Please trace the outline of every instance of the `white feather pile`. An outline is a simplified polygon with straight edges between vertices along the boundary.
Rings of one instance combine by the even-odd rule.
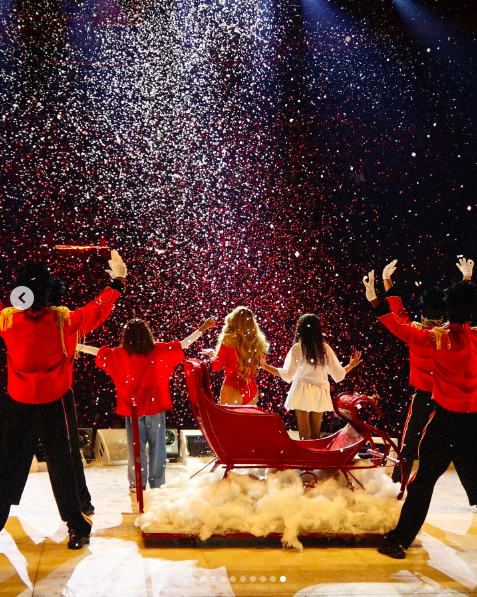
[[[145,513],[137,519],[136,524],[143,531],[150,533],[188,533],[198,535],[203,541],[213,535],[235,532],[250,533],[255,536],[266,536],[271,533],[281,533],[283,545],[301,549],[302,545],[297,537],[301,534],[314,533],[349,534],[356,535],[370,533],[384,534],[395,526],[398,520],[402,503],[396,499],[399,488],[381,469],[365,469],[352,472],[365,488],[361,488],[354,482],[355,490],[351,492],[343,475],[333,476],[328,472],[317,472],[318,482],[313,488],[304,487],[299,472],[292,470],[271,472],[264,478],[232,473],[223,479],[223,471],[219,470],[190,479],[188,473],[183,473],[159,489],[155,489],[145,494]]]

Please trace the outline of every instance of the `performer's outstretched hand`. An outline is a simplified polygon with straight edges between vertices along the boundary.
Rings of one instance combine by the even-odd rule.
[[[345,367],[346,374],[347,373],[348,373],[362,362],[361,356],[361,352],[356,350],[354,350],[353,354],[350,358],[349,364]]]
[[[458,263],[456,265],[463,275],[463,279],[466,280],[471,280],[472,276],[473,268],[474,264],[473,260],[470,259],[468,260],[464,258],[460,258]]]
[[[199,332],[204,332],[211,328],[215,327],[216,326],[216,322],[214,318],[213,317],[209,317],[199,328]]]
[[[375,290],[375,283],[374,270],[371,270],[368,274],[363,277],[363,283],[366,289],[366,296],[367,300],[371,302],[377,298]]]
[[[264,370],[278,377],[281,377],[279,370],[275,367],[272,366],[267,363],[266,356],[262,354],[259,358],[259,366]]]
[[[396,265],[398,260],[396,259],[384,267],[382,275],[383,280],[390,279],[396,268]]]
[[[127,268],[125,264],[120,256],[116,250],[111,250],[111,258],[108,263],[109,263],[110,269],[106,270],[106,271],[114,281],[114,279],[122,280],[126,277],[127,273]]]
[[[382,275],[385,291],[388,291],[393,285],[392,280],[391,282],[391,277],[395,270],[396,268],[397,260],[398,259],[394,260],[386,266],[383,270]]]
[[[207,356],[210,358],[214,353],[215,352],[214,349],[210,348],[205,348],[200,351],[202,355]]]
[[[359,365],[362,361],[361,355],[361,351],[355,350],[350,360],[349,364],[353,366],[353,368]]]

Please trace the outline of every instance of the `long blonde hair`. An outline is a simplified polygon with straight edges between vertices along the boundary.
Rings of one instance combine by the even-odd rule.
[[[237,348],[237,367],[238,375],[243,378],[250,378],[252,370],[256,376],[259,368],[260,357],[268,350],[268,344],[264,335],[257,323],[251,310],[246,307],[240,306],[225,317],[225,324],[219,336],[215,350],[216,357],[222,343],[229,347]]]

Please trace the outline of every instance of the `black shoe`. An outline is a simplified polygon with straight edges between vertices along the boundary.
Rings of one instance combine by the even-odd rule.
[[[81,505],[81,512],[86,516],[90,516],[94,514],[95,510],[95,509],[91,502],[88,502]]]
[[[68,549],[77,550],[82,548],[86,545],[89,545],[90,541],[90,533],[88,530],[87,534],[84,532],[79,532],[73,529],[69,529],[69,534]]]
[[[406,556],[404,547],[402,545],[395,541],[385,538],[382,545],[377,549],[380,554],[386,555],[394,559],[404,559]]]
[[[10,505],[10,504],[6,505],[0,504],[0,532],[4,527],[8,519],[11,506]]]

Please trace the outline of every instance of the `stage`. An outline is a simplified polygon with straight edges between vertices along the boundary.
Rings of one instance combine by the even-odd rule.
[[[59,518],[47,475],[43,472],[30,474],[21,505],[13,507],[5,530],[0,533],[0,594],[4,597],[50,596],[59,595],[81,597],[150,597],[192,597],[246,595],[303,596],[348,595],[477,595],[477,510],[467,506],[465,494],[454,470],[449,470],[438,482],[426,523],[404,561],[398,561],[379,555],[374,547],[364,541],[304,541],[304,551],[282,548],[279,539],[223,539],[206,542],[172,541],[145,545],[139,529],[134,525],[136,505],[134,494],[128,494],[126,467],[103,467],[93,464],[87,467],[86,476],[96,509],[90,546],[77,553],[66,548],[67,529]],[[183,465],[169,464],[167,471],[168,481],[185,470]]]

